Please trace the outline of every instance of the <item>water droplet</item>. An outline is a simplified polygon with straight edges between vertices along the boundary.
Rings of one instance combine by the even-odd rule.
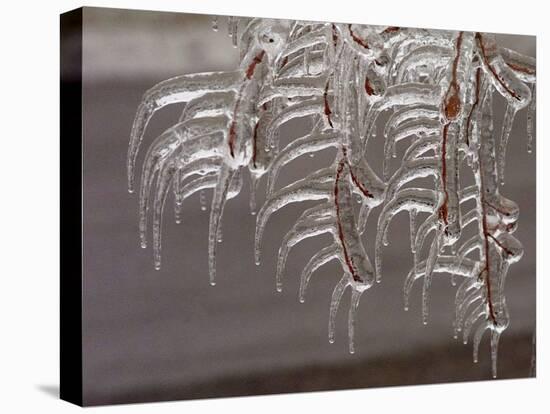
[[[201,190],[199,194],[199,198],[200,206],[202,211],[206,211],[207,207],[206,206],[206,198],[205,191],[203,190]]]

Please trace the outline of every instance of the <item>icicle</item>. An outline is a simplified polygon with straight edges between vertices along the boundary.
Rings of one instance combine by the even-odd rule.
[[[479,325],[474,335],[473,342],[473,362],[476,363],[478,362],[479,348],[480,343],[483,335],[485,331],[489,327],[489,323],[490,322],[486,321],[485,322]]]
[[[376,236],[375,251],[375,279],[377,283],[381,283],[382,273],[382,238],[379,231],[378,231]]]
[[[466,320],[463,327],[463,344],[467,344],[468,340],[471,330],[476,322],[480,317],[485,315],[485,304],[480,302],[476,307],[471,313]],[[459,330],[455,325],[455,336]]]
[[[165,202],[175,171],[173,164],[168,164],[159,174],[159,182],[154,201],[153,228],[153,244],[154,266],[156,270],[160,270],[161,264],[161,246],[162,224],[162,212]]]
[[[181,224],[181,205],[182,203],[179,194],[181,190],[181,186],[180,169],[176,169],[175,176],[173,180],[174,206],[174,219],[176,224]]]
[[[156,174],[162,167],[166,159],[173,154],[173,151],[166,151],[162,152],[161,149],[164,144],[174,144],[178,142],[177,138],[171,133],[165,133],[158,137],[149,149],[146,155],[142,172],[139,200],[139,228],[141,247],[146,249],[147,245],[147,221],[148,217],[151,191]]]
[[[329,321],[328,332],[329,339],[329,343],[334,343],[335,330],[335,326],[336,316],[341,299],[344,292],[349,283],[347,274],[344,274],[343,276],[335,287],[332,295],[330,307]]]
[[[218,31],[219,29],[218,20],[218,16],[214,16],[212,19],[212,27],[213,31]]]
[[[388,141],[386,141],[383,160],[383,177],[384,181],[388,181],[388,180],[390,176],[390,156],[389,152],[391,149],[391,143]]]
[[[216,283],[216,251],[218,232],[224,205],[227,199],[230,183],[235,173],[231,171],[229,167],[224,165],[221,170],[219,175],[218,182],[213,195],[210,215],[209,226],[208,251],[209,257],[209,275],[210,283],[213,287]]]
[[[371,210],[367,202],[365,201],[364,200],[359,213],[358,224],[358,230],[360,234],[362,234],[366,231],[367,221]]]
[[[323,265],[337,258],[338,258],[338,246],[332,245],[322,249],[317,253],[313,256],[304,268],[302,272],[300,280],[299,299],[300,303],[304,303],[305,299],[305,293],[310,279],[313,272]]]
[[[409,211],[410,225],[410,244],[411,252],[415,254],[416,248],[415,250],[416,232],[416,220],[417,212],[414,208]]]
[[[451,254],[452,256],[456,256],[457,254],[457,243],[456,242],[451,245]],[[456,286],[456,276],[453,272],[451,275],[451,286]]]
[[[439,230],[436,234],[432,243],[429,254],[428,259],[426,263],[426,270],[425,274],[422,295],[422,321],[425,326],[428,322],[429,302],[429,292],[431,285],[432,273],[439,254],[443,236],[443,231]]]
[[[348,323],[349,352],[351,354],[355,354],[355,325],[357,310],[361,295],[362,292],[352,288],[351,301],[349,310]]]
[[[418,256],[421,252],[426,238],[429,233],[437,229],[437,214],[432,214],[421,224],[416,232],[415,247],[414,255],[417,262],[418,260]]]
[[[498,162],[500,182],[504,185],[504,177],[507,145],[509,137],[517,110],[515,106],[508,104],[507,107],[503,122],[502,130],[499,147]]]
[[[258,177],[255,175],[251,173],[250,176],[250,193],[249,206],[251,215],[256,215],[256,208],[257,210],[256,201],[256,192],[258,184]]]
[[[493,378],[497,378],[497,372],[498,350],[498,346],[500,335],[500,334],[496,329],[492,329],[491,332],[491,352],[492,370],[492,374]]]

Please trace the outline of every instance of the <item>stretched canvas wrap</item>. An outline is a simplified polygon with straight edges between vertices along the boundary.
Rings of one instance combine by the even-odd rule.
[[[498,379],[535,377],[535,228],[536,68],[534,36],[369,25],[94,8],[83,8],[61,15],[61,232],[61,397],[81,405],[94,405]]]

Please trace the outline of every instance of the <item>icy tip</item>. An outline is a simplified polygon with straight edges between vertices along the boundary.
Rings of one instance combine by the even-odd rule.
[[[409,307],[408,306],[404,306],[404,311],[408,311],[409,309]]]
[[[181,220],[180,219],[176,219],[175,222],[177,224],[181,224]]]
[[[355,352],[355,350],[353,349],[349,349],[349,354],[352,354],[352,356]]]
[[[260,260],[255,260],[255,264],[256,266],[260,266]]]
[[[249,213],[253,216],[257,215],[256,214],[256,211],[253,210]]]
[[[305,299],[302,297],[300,297],[299,300],[299,302],[303,304],[304,302],[305,304]]]
[[[206,211],[206,209],[207,209],[205,205],[202,205],[201,207],[201,211]]]
[[[428,321],[426,320],[424,320],[422,321],[423,325],[427,325],[428,323]]]
[[[154,266],[155,270],[160,271],[161,267],[161,265],[159,264],[155,264]]]
[[[280,293],[281,293],[283,289],[282,290],[282,286],[277,286],[276,289],[277,292]]]
[[[141,248],[145,249],[146,247],[147,249],[147,243],[145,242],[141,242],[140,244]]]
[[[128,192],[129,194],[133,194],[134,193],[134,189],[132,188],[128,188]]]
[[[216,287],[216,282],[215,281],[211,281],[210,283],[209,281],[210,286],[214,287],[215,285]]]
[[[335,342],[334,338],[329,338],[329,343],[332,344]]]

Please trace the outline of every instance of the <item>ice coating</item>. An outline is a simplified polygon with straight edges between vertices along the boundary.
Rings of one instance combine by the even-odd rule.
[[[186,199],[199,192],[200,208],[206,212],[209,199],[208,263],[209,283],[217,283],[216,252],[222,237],[221,224],[226,200],[239,196],[243,187],[243,167],[250,178],[250,212],[256,215],[254,258],[259,266],[261,249],[272,254],[278,250],[261,244],[270,217],[289,204],[312,201],[281,241],[274,275],[278,292],[282,290],[287,258],[293,246],[309,238],[328,234],[331,240],[305,263],[300,278],[299,299],[302,303],[312,275],[322,266],[336,259],[340,266],[329,309],[329,341],[334,343],[336,314],[347,287],[351,292],[347,325],[349,352],[356,353],[355,333],[359,327],[357,315],[361,294],[383,279],[383,247],[388,245],[388,230],[393,218],[402,211],[408,212],[412,264],[403,289],[406,310],[415,280],[422,279],[422,322],[428,323],[431,280],[435,275],[450,274],[453,287],[459,278],[453,305],[455,311],[454,334],[465,342],[472,336],[474,360],[478,359],[479,345],[486,330],[490,332],[491,375],[497,376],[498,342],[511,320],[506,303],[505,280],[511,268],[523,255],[522,245],[512,234],[518,226],[519,205],[500,194],[506,170],[506,150],[518,112],[527,111],[527,149],[532,151],[535,128],[536,60],[499,46],[492,34],[404,28],[400,27],[229,17],[227,24],[229,43],[238,48],[239,65],[232,71],[180,75],[157,84],[144,94],[131,129],[127,159],[128,189],[133,192],[137,158],[149,123],[155,112],[171,104],[183,104],[181,115],[174,125],[150,143],[143,162],[139,190],[139,233],[142,247],[146,247],[151,230],[154,268],[160,268],[163,219],[167,200],[173,195],[176,224],[185,220]],[[281,188],[277,184],[279,175],[290,163],[307,163],[308,156],[328,149],[334,156],[327,165]],[[493,94],[502,94],[507,104],[498,140],[493,129]],[[282,147],[284,126],[298,118],[311,129]],[[372,146],[383,147],[383,158],[376,168],[370,163]],[[266,176],[266,200],[257,205],[256,190]],[[466,185],[460,173],[464,167],[472,171],[475,183]],[[464,228],[475,223],[476,234],[464,236]],[[374,244],[374,267],[368,255],[368,244]],[[218,32],[220,20],[215,16],[211,27]]]

